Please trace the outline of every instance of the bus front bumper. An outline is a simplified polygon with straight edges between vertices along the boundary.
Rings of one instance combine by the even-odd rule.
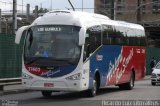
[[[76,91],[80,91],[87,90],[88,88],[87,84],[86,83],[82,83],[82,81],[80,80],[66,81],[67,82],[63,81],[47,81],[43,80],[31,81],[22,80],[22,82],[26,89],[35,90],[43,90],[58,91],[74,91],[72,92]]]

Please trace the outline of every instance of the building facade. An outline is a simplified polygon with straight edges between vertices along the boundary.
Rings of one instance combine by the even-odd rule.
[[[114,16],[114,19],[118,20],[122,20],[130,22],[139,23],[147,23],[159,21],[160,23],[160,18],[158,21],[158,17],[160,17],[160,0],[95,0],[95,13],[99,13],[105,15],[106,15],[111,18]]]

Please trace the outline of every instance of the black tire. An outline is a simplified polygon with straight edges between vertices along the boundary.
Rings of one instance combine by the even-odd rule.
[[[135,77],[133,73],[133,71],[131,74],[130,81],[127,85],[127,90],[132,90],[134,87]]]
[[[52,93],[52,91],[41,91],[42,95],[45,97],[50,97]]]
[[[134,86],[135,77],[134,76],[133,72],[131,72],[130,81],[127,83],[122,84],[118,85],[120,89],[128,90],[132,90]]]
[[[119,84],[118,87],[119,85],[119,89],[124,90],[126,89],[126,84]]]
[[[93,88],[88,90],[87,91],[87,96],[92,97],[96,96],[98,88],[97,84],[97,80],[98,79],[94,78],[93,83]]]
[[[157,84],[155,82],[151,82],[152,86],[155,86]]]

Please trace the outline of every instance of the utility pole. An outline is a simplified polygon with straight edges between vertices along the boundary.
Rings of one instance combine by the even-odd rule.
[[[36,4],[35,9],[35,18],[38,18],[38,6]]]
[[[42,6],[42,1],[40,4],[40,8],[44,8]]]
[[[82,12],[83,10],[83,0],[82,1]]]
[[[141,9],[140,4],[141,6],[141,0],[137,0],[137,8],[138,6],[137,15],[137,23],[140,23],[141,21]],[[139,7],[140,7],[140,8],[139,9]]]
[[[23,14],[23,0],[22,1],[22,16]]]
[[[2,29],[1,31],[2,28],[1,19],[1,8],[0,10],[0,33],[2,33]]]
[[[52,0],[51,1],[50,11],[52,11]]]
[[[114,12],[115,6],[114,7],[115,3],[115,0],[111,0],[111,19],[114,20],[114,18],[115,12],[114,14],[115,10]]]
[[[27,12],[26,10],[27,21],[30,22],[30,4],[27,4]]]
[[[17,29],[17,0],[13,0],[13,31],[14,35]]]
[[[116,20],[116,1],[114,1],[114,20]]]

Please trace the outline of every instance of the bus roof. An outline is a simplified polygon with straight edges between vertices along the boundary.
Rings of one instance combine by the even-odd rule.
[[[118,21],[112,20],[106,16],[98,14],[85,12],[77,11],[62,10],[58,10],[56,11],[52,11],[48,12],[42,16],[41,16],[34,21],[31,25],[31,26],[34,25],[52,25],[50,24],[59,25],[73,25],[82,27],[82,26],[87,28],[88,27],[96,25],[102,25],[100,24],[111,25],[125,27],[130,28],[142,30],[144,30],[144,29],[141,25],[130,23],[123,21]]]

